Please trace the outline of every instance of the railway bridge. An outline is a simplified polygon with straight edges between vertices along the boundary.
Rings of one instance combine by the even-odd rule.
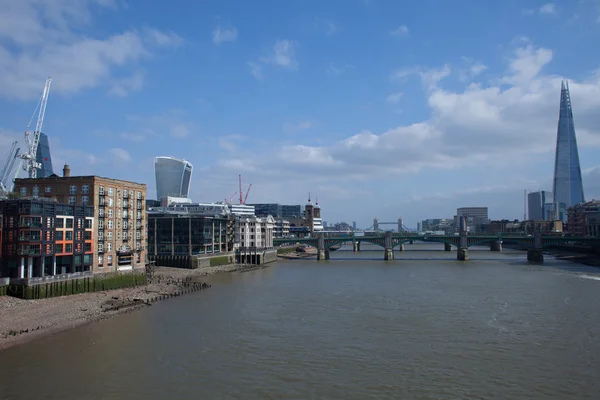
[[[405,243],[412,243],[416,241],[439,243],[444,244],[445,251],[451,251],[453,246],[457,248],[457,260],[468,261],[469,257],[468,252],[469,247],[479,245],[488,244],[491,251],[502,251],[502,242],[519,244],[527,248],[527,260],[531,263],[543,263],[543,249],[559,244],[570,244],[579,243],[589,245],[600,249],[600,238],[588,237],[556,236],[547,236],[537,233],[532,236],[513,234],[484,235],[461,232],[457,235],[422,235],[411,233],[398,233],[386,232],[382,235],[366,236],[355,236],[351,234],[344,236],[331,236],[321,232],[317,237],[296,239],[290,238],[280,238],[274,239],[274,246],[278,247],[301,244],[309,245],[317,248],[317,260],[329,260],[329,248],[347,242],[352,242],[354,251],[360,251],[360,243],[368,243],[380,246],[384,251],[384,260],[392,260],[394,256],[394,248],[403,252]]]

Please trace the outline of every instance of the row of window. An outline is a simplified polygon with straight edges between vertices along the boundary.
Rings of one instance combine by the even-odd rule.
[[[102,269],[105,265],[104,264],[104,255],[98,255],[98,267]],[[107,255],[106,257],[107,263],[106,267],[107,266],[112,266],[113,264],[113,256],[111,255]],[[138,264],[142,262],[143,260],[140,253],[136,253],[136,263]]]
[[[108,243],[106,243],[106,252],[111,252],[113,247],[111,242]],[[103,243],[99,243],[98,246],[98,251],[99,253],[104,252],[104,249],[105,247]],[[141,250],[141,242],[137,241],[139,242],[136,242],[136,250]]]
[[[114,222],[111,218],[106,221],[106,224],[104,220],[99,220],[98,223],[98,229],[100,230],[107,229],[112,230],[114,226]],[[124,220],[123,225],[123,230],[129,229],[132,230],[134,229],[133,221],[129,221],[129,226]],[[139,230],[143,228],[143,226],[140,221],[138,221],[135,226],[135,230]],[[121,220],[117,220],[117,229],[121,229]]]
[[[128,190],[127,189],[123,189],[123,198],[134,197],[135,195],[137,199],[140,200],[142,199],[142,192],[138,191],[136,196],[136,192],[132,189]],[[99,186],[99,195],[105,196],[103,195],[107,194],[111,198],[114,194],[114,188],[107,188],[105,194],[105,187],[103,186]],[[121,197],[121,189],[117,189],[117,197]],[[84,185],[82,186],[87,186],[88,185]],[[82,188],[83,191],[83,187]]]

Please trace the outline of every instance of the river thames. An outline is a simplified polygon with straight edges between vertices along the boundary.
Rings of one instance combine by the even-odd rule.
[[[330,261],[300,260],[278,262],[264,269],[211,277],[212,288],[151,306],[0,352],[0,399],[13,399],[258,399],[598,399],[600,388],[600,269],[547,258],[542,266],[527,265],[525,253],[517,251],[494,252],[471,250],[469,263],[456,262],[456,252],[443,252],[443,245],[414,244],[388,262],[382,261],[383,251],[335,251]]]

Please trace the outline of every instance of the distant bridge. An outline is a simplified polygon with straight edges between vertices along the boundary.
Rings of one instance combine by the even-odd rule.
[[[444,243],[446,251],[450,251],[453,245],[458,249],[457,259],[464,261],[468,260],[468,248],[476,245],[489,244],[492,251],[501,251],[503,242],[519,244],[527,248],[529,262],[543,262],[542,249],[559,244],[581,243],[600,249],[600,238],[563,236],[543,236],[539,233],[533,236],[510,234],[484,235],[472,235],[462,232],[458,235],[422,235],[410,233],[397,233],[387,232],[383,235],[363,236],[336,236],[321,234],[317,237],[311,238],[279,238],[272,240],[275,247],[281,246],[303,244],[318,248],[318,259],[329,259],[329,248],[347,242],[352,242],[355,251],[360,251],[360,243],[370,243],[384,248],[384,259],[388,260],[393,259],[393,252],[396,247],[402,252],[405,243],[411,243],[417,241],[423,242]]]

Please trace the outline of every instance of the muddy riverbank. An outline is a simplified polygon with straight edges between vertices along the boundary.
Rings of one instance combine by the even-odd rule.
[[[24,300],[8,296],[0,296],[0,350],[85,324],[149,306],[154,298],[162,296],[170,297],[191,287],[203,289],[202,283],[209,282],[212,275],[253,269],[257,266],[233,265],[226,265],[193,270],[162,267],[156,267],[152,278],[147,285],[136,287],[36,300]]]

